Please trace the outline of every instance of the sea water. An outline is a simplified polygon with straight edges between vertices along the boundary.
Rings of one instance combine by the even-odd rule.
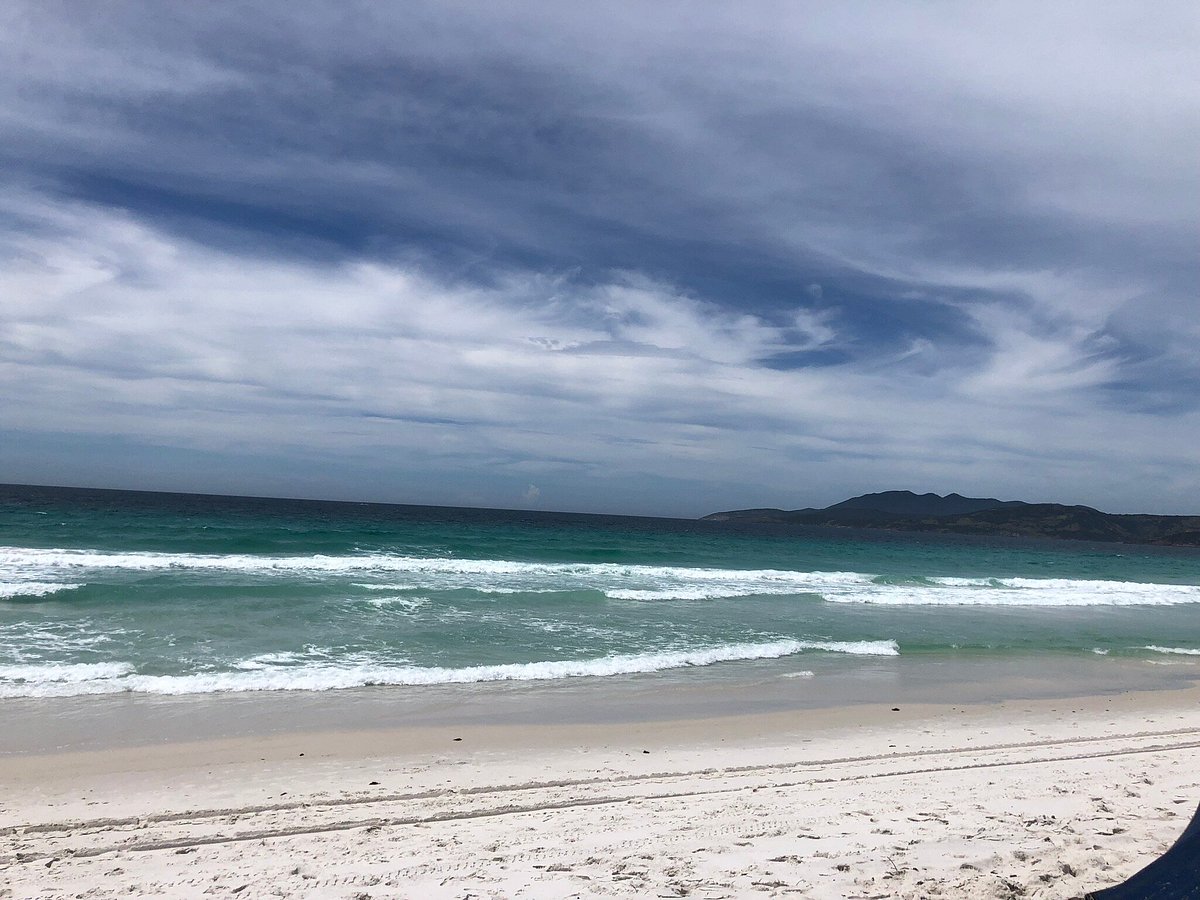
[[[421,685],[682,676],[747,668],[789,678],[903,657],[905,661],[1094,659],[1193,662],[1200,654],[1200,551],[1146,546],[911,534],[663,519],[53,488],[0,486],[0,698],[334,690],[372,685],[398,693]]]

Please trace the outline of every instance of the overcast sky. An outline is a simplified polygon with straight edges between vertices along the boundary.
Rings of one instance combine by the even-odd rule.
[[[10,3],[0,5],[0,481],[689,516],[732,507],[824,505],[861,492],[895,488],[1086,504],[1117,512],[1200,513],[1200,6],[1193,2],[896,4],[540,3]]]

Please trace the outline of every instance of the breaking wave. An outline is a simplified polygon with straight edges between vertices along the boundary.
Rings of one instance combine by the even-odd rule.
[[[136,674],[132,665],[122,662],[68,665],[51,663],[0,666],[0,697],[51,697],[132,692],[168,695],[255,691],[318,691],[380,685],[418,685],[463,684],[499,681],[536,681],[638,674],[727,662],[779,658],[810,651],[873,656],[897,656],[900,650],[894,641],[837,642],[783,640],[770,642],[731,644],[692,649],[618,655],[576,660],[559,660],[452,668],[386,664],[367,660],[337,664],[325,662],[295,664],[301,657],[288,653],[263,654],[233,663],[233,671],[154,676]]]
[[[26,597],[37,598],[65,591],[76,590],[84,585],[78,584],[47,582],[0,582],[0,599],[13,599]]]
[[[1166,647],[1154,645],[1147,645],[1144,649],[1162,654],[1179,655],[1200,656],[1200,649],[1172,647]]]
[[[615,601],[700,601],[759,596],[806,596],[831,602],[908,605],[1045,606],[1114,606],[1200,603],[1200,586],[1079,579],[1008,577],[890,576],[838,571],[743,570],[606,563],[546,563],[507,560],[401,556],[391,554],[276,556],[237,554],[231,555],[20,548],[0,548],[0,578],[0,598],[23,596],[37,597],[80,586],[68,581],[123,573],[198,572],[242,573],[251,578],[289,577],[303,579],[353,578],[353,587],[373,591],[472,590],[483,594],[536,593],[589,590]]]

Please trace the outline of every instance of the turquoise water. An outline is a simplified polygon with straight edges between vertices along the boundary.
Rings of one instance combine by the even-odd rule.
[[[406,685],[607,676],[770,663],[782,673],[802,675],[813,659],[855,662],[897,655],[935,660],[990,655],[1095,654],[1166,661],[1200,655],[1200,552],[1150,547],[886,534],[846,529],[801,529],[671,520],[0,486],[0,697],[136,692],[176,694],[256,690],[324,690],[373,684]]]

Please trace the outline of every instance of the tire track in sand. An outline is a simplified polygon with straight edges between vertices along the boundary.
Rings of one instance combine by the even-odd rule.
[[[142,818],[110,818],[10,827],[0,832],[9,846],[0,857],[0,865],[11,866],[62,858],[86,858],[121,852],[179,851],[196,847],[364,829],[391,828],[637,802],[668,801],[750,791],[761,788],[763,774],[775,774],[771,788],[816,787],[843,782],[915,776],[961,770],[1059,763],[1094,758],[1200,750],[1200,728],[1100,736],[915,751],[775,764],[577,778],[521,784],[452,788],[388,795],[354,795],[337,798],[221,809],[169,812]]]

